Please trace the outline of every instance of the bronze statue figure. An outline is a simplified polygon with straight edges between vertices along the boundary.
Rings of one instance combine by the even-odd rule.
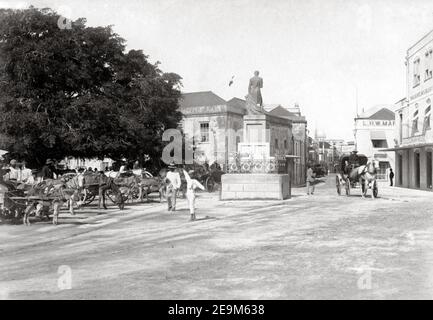
[[[259,71],[254,71],[254,77],[250,78],[248,89],[248,94],[246,97],[246,106],[248,114],[264,114],[263,106],[263,102],[261,93],[261,89],[263,86],[263,79],[259,75]]]

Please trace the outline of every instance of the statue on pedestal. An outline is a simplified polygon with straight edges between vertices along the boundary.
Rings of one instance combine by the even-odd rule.
[[[246,97],[246,104],[247,114],[250,115],[260,114],[264,114],[263,106],[263,102],[261,93],[261,89],[263,86],[263,79],[259,75],[259,71],[254,71],[254,77],[250,78],[248,89],[248,94]]]

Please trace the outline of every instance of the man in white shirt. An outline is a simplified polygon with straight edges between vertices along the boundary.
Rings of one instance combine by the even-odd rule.
[[[10,162],[9,170],[10,170],[8,174],[8,179],[11,181],[20,182],[21,180],[21,171],[16,160],[14,159],[13,158]]]
[[[188,172],[184,171],[185,178],[187,182],[187,188],[186,195],[188,200],[191,218],[191,222],[196,220],[195,211],[195,204],[196,194],[195,189],[200,188],[198,189],[205,190],[205,187],[199,182],[195,179],[192,179],[189,175],[194,173],[193,169]]]
[[[176,198],[177,192],[181,185],[181,180],[179,172],[175,171],[176,167],[174,163],[171,163],[168,167],[169,171],[166,176],[166,182],[168,183],[167,188],[167,195],[168,211],[175,211],[176,203]]]

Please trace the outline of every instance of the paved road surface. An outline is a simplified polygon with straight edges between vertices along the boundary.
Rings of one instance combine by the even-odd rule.
[[[113,207],[101,215],[94,206],[80,211],[76,216],[62,215],[58,227],[45,222],[38,222],[28,227],[21,225],[0,225],[0,298],[18,299],[272,299],[346,299],[433,298],[433,224],[432,193],[379,186],[380,199],[361,198],[356,189],[351,197],[337,196],[332,175],[325,183],[318,186],[314,196],[307,196],[304,189],[293,189],[294,198],[284,201],[218,201],[216,194],[201,194],[198,203],[198,222],[189,222],[186,202],[182,199],[175,214],[165,212],[165,204],[149,203],[128,206],[122,213]]]

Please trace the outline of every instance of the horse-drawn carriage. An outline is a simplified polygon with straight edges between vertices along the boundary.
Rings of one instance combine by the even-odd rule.
[[[366,195],[368,189],[372,188],[372,197],[376,198],[378,195],[378,188],[376,179],[377,169],[376,164],[374,160],[370,161],[365,155],[355,153],[350,155],[345,155],[341,157],[339,163],[336,168],[337,172],[336,179],[336,187],[338,195],[341,195],[343,187],[347,196],[349,196],[351,192],[351,188],[355,188],[359,184],[361,188],[362,196]]]

